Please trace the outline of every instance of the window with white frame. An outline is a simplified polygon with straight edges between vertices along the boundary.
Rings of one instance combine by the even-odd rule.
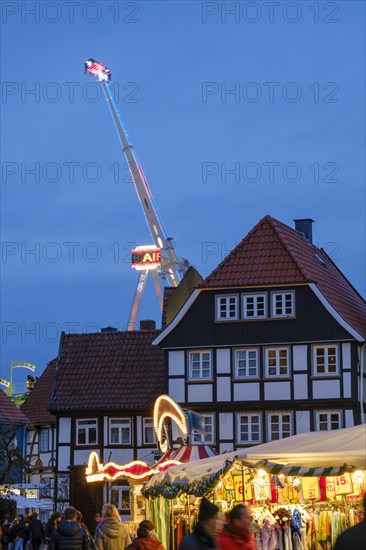
[[[211,351],[195,351],[189,353],[189,376],[190,380],[208,380],[212,378],[211,355]]]
[[[313,372],[315,376],[321,376],[338,375],[338,357],[337,346],[333,345],[320,345],[313,347]]]
[[[156,442],[155,431],[154,429],[153,418],[144,418],[143,421],[143,444],[155,444]]]
[[[224,296],[216,296],[216,320],[234,320],[238,319],[238,295],[226,295]]]
[[[268,437],[269,441],[279,440],[284,438],[289,437],[293,434],[292,419],[292,412],[272,412],[268,414]]]
[[[239,349],[234,351],[235,378],[258,377],[258,349],[253,348]]]
[[[264,293],[254,293],[252,294],[245,294],[242,296],[243,308],[243,319],[254,319],[258,318],[267,317],[267,295]]]
[[[272,317],[291,317],[295,315],[295,295],[294,291],[282,291],[280,292],[272,292]]]
[[[342,428],[341,411],[316,411],[315,416],[315,425],[316,431],[329,431]]]
[[[237,443],[249,444],[254,443],[260,443],[262,440],[261,417],[261,413],[241,413],[237,415]]]
[[[109,443],[112,444],[123,445],[127,445],[131,444],[131,418],[109,418]]]
[[[49,450],[49,429],[40,429],[39,436],[39,451],[42,452],[48,452]]]
[[[193,442],[199,442],[211,444],[215,443],[214,424],[214,415],[201,415],[203,418],[202,423],[205,434],[200,433],[193,430]]]
[[[111,487],[111,501],[117,508],[121,515],[125,515],[130,513],[131,506],[130,499],[130,487],[125,481],[119,483],[115,481]]]
[[[91,445],[97,443],[97,419],[78,419],[76,422],[76,437],[77,445]]]
[[[274,348],[265,348],[265,373],[266,377],[286,377],[290,376],[289,348],[285,347],[278,347]]]

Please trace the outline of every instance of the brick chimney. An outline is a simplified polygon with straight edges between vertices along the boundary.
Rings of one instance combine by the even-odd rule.
[[[309,218],[307,219],[297,219],[293,220],[295,223],[295,229],[303,234],[305,238],[309,244],[313,244],[312,233],[312,225],[315,221]]]
[[[140,331],[145,331],[156,330],[156,324],[154,320],[141,320],[140,323]]]

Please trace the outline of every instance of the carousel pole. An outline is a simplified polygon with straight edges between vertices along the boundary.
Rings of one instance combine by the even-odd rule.
[[[190,495],[186,494],[187,508],[187,512],[189,527],[189,532],[191,532],[191,518],[190,509],[189,496]]]
[[[242,472],[242,485],[243,491],[242,489],[243,501],[244,505],[245,503],[245,468],[242,463],[241,474]]]
[[[170,504],[171,523],[171,550],[175,550],[175,546],[174,527],[174,518],[173,503],[173,499],[170,500],[171,506]]]

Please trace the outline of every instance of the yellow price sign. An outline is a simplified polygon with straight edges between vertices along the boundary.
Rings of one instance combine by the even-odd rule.
[[[320,498],[320,494],[318,478],[316,477],[303,477],[301,481],[302,494],[304,499],[318,499]]]
[[[253,486],[249,483],[245,483],[245,487],[244,500],[243,497],[243,483],[242,476],[238,475],[240,476],[233,476],[234,487],[235,493],[235,500],[239,502],[251,500],[255,499],[254,498],[254,490]]]
[[[234,491],[234,484],[232,476],[230,474],[226,476],[225,476],[223,480],[223,482],[224,486],[227,491]]]
[[[326,477],[326,493],[328,498],[334,497],[340,495],[345,495],[353,493],[353,486],[351,477],[349,473],[346,473],[341,476],[331,477]]]

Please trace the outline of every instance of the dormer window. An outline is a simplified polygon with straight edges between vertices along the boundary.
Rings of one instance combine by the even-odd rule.
[[[254,319],[263,318],[267,317],[267,293],[252,293],[250,294],[245,294],[242,296],[243,304],[243,319]]]
[[[216,320],[220,321],[233,320],[238,320],[238,295],[223,295],[221,296],[216,296]]]
[[[293,290],[290,291],[280,291],[272,292],[272,317],[275,318],[295,317],[295,294]]]

